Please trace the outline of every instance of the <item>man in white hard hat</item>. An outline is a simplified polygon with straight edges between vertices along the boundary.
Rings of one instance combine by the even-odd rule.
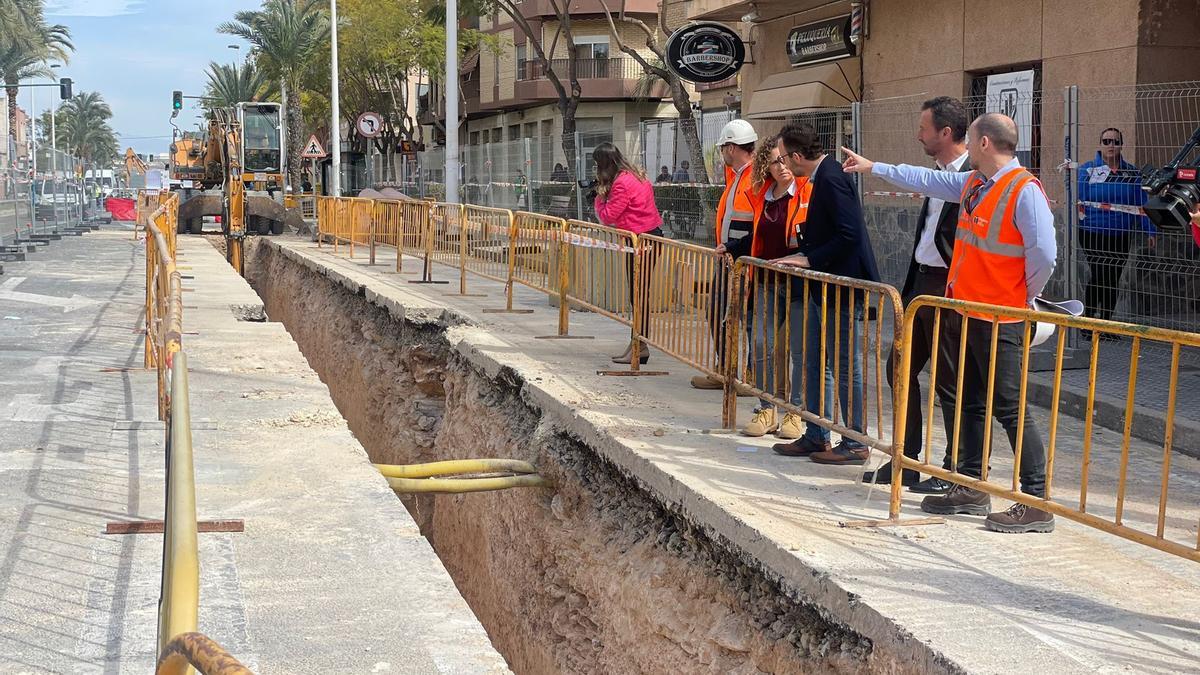
[[[717,208],[715,228],[715,240],[718,247],[725,247],[732,240],[737,240],[750,235],[753,227],[755,205],[750,202],[751,164],[758,136],[752,125],[745,120],[735,119],[724,125],[716,144],[725,164],[725,188]],[[724,326],[726,299],[725,294],[726,280],[718,271],[718,277],[713,280],[712,300],[709,312],[709,322],[717,352],[717,363],[722,363],[724,359]],[[722,389],[722,381],[707,375],[692,377],[691,386],[700,389]]]

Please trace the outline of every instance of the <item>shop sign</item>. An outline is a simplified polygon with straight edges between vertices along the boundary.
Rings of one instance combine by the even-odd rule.
[[[746,58],[745,46],[739,34],[726,26],[716,23],[697,23],[683,27],[671,35],[666,44],[667,66],[683,80],[695,83],[713,83],[727,79],[739,71]]]
[[[851,19],[849,14],[795,27],[790,31],[786,44],[787,53],[792,66],[801,66],[856,55],[856,48],[851,39]]]

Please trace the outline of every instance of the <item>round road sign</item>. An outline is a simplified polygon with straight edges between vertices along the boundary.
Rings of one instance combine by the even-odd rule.
[[[358,116],[355,126],[360,135],[367,138],[374,138],[380,135],[382,127],[382,118],[378,113],[372,112],[364,112]]]

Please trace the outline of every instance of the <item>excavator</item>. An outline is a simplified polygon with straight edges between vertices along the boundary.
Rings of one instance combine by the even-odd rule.
[[[243,102],[228,108],[211,109],[207,133],[201,137],[175,136],[170,149],[170,172],[171,188],[180,192],[178,233],[202,234],[205,216],[221,216],[221,232],[226,236],[227,259],[239,272],[243,272],[242,245],[245,235],[281,235],[289,226],[298,230],[303,224],[302,217],[282,205],[286,157],[279,103]]]
[[[132,186],[131,179],[134,172],[144,176],[148,168],[144,160],[135,153],[132,147],[126,149],[124,158],[125,170],[125,186]]]

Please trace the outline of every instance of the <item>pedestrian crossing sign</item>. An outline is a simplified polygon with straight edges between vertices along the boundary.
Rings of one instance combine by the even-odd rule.
[[[302,158],[310,158],[314,159],[319,158],[324,158],[326,153],[314,133],[310,138],[305,145],[301,155]]]

